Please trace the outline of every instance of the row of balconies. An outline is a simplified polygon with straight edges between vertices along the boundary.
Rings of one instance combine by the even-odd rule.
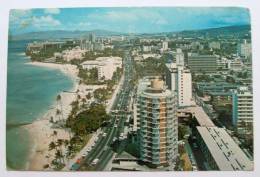
[[[166,119],[172,119],[176,116],[172,113],[170,113],[164,116],[162,115],[158,115],[160,114],[156,115],[154,113],[151,117],[150,115],[146,113],[143,113],[138,116],[140,119],[143,118],[146,120],[147,119],[157,120]]]
[[[138,101],[137,99],[137,104],[141,105],[140,104],[146,105],[149,104],[159,105],[163,105],[163,104],[172,106],[178,104],[172,101],[166,102],[158,102],[160,101],[156,102],[150,102],[146,100],[143,100],[139,99]]]
[[[140,129],[140,135],[145,138],[155,137],[156,138],[164,138],[164,137],[168,138],[177,136],[177,132],[178,134],[177,130],[174,130],[176,129],[169,131],[171,130],[160,132],[152,132],[148,130],[144,130]]]
[[[139,122],[141,124],[145,124],[143,125],[147,124],[151,124],[158,125],[162,123],[166,123],[168,126],[168,127],[172,127],[172,125],[176,125],[178,124],[177,119],[170,118],[162,119],[151,119],[153,118],[146,119],[146,117],[140,117]]]

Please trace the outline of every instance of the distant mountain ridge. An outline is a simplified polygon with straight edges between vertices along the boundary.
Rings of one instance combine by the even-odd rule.
[[[251,30],[251,25],[241,25],[237,26],[228,26],[224,27],[212,28],[197,30],[186,30],[179,32],[179,34],[188,35],[204,35],[206,34],[210,36],[213,35],[221,35],[223,36],[231,34],[237,35],[244,34]]]
[[[55,39],[64,38],[75,38],[86,37],[90,34],[94,32],[96,36],[103,36],[116,35],[120,35],[124,33],[105,30],[99,30],[83,31],[75,30],[77,31],[61,30],[54,30],[52,31],[46,31],[32,32],[21,34],[11,36],[11,39],[14,40],[34,40],[32,39],[39,40]]]
[[[47,31],[31,32],[17,35],[13,35],[8,39],[15,40],[45,40],[49,39],[49,40],[53,39],[70,38],[82,38],[86,37],[91,33],[95,33],[96,36],[102,36],[123,35],[127,35],[127,33],[104,30],[96,29],[98,30],[84,31],[77,31],[61,30]],[[165,34],[180,34],[189,36],[200,35],[208,34],[209,35],[217,35],[222,34],[220,35],[235,34],[243,34],[251,30],[251,26],[249,25],[241,25],[239,26],[232,26],[213,28],[194,30],[186,30],[175,32],[165,32]],[[163,32],[159,32],[161,33],[153,33],[156,34],[163,34]]]

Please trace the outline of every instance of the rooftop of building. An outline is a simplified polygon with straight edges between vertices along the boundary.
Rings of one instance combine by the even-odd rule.
[[[173,63],[167,63],[165,64],[169,71],[172,72],[177,72],[177,69],[180,68],[182,69],[184,73],[190,73],[190,69],[183,67],[185,66],[177,65],[178,64],[171,62]]]
[[[120,57],[114,56],[110,56],[108,57],[99,57],[95,59],[98,61],[111,60],[122,60],[122,58]]]
[[[163,97],[172,96],[173,94],[174,93],[169,90],[168,90],[163,80],[160,79],[162,78],[154,77],[146,77],[139,81],[138,87],[138,91],[137,92],[139,95],[142,94],[149,97]]]
[[[205,54],[201,55],[203,54],[193,53],[189,53],[191,54],[187,57],[190,58],[194,58],[192,57],[197,58],[218,58],[214,55],[207,55]]]
[[[238,85],[226,82],[197,82],[196,85],[200,87],[200,86],[205,87],[211,87],[222,86],[220,87],[228,86],[233,87]]]
[[[219,170],[224,171],[243,170],[244,171],[253,170],[253,163],[245,154],[232,138],[226,131],[224,128],[212,127],[197,127],[197,129],[208,149],[215,161],[219,169]]]
[[[181,109],[178,110],[181,112],[188,112],[193,114],[197,121],[200,126],[212,127],[216,126],[215,125],[208,115],[205,112],[202,107],[196,106],[192,107],[189,107]]]
[[[223,92],[219,91],[221,92],[209,92],[209,95],[214,96],[231,96],[232,94],[232,92]]]
[[[85,61],[82,63],[80,64],[83,65],[91,65],[98,64],[106,62],[122,62],[122,58],[121,57],[117,57],[111,56],[109,57],[99,57],[94,60],[89,60]]]

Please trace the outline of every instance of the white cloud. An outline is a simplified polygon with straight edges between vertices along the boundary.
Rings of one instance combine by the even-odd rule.
[[[88,27],[92,25],[92,23],[88,22],[80,22],[78,26],[81,27]],[[75,24],[74,23],[74,25],[75,25]]]
[[[33,17],[32,16],[31,23],[32,25],[38,28],[54,27],[61,25],[60,21],[56,19],[55,20],[52,16],[48,15],[47,16]]]
[[[61,25],[60,21],[54,18],[51,15],[35,16],[33,10],[21,10],[15,9],[10,11],[10,28],[12,28],[19,31],[20,30],[24,30],[33,27],[39,29],[44,28],[42,29],[46,29],[50,28],[51,29]]]
[[[11,10],[9,16],[10,14],[10,22],[13,23],[18,23],[19,21],[20,20],[26,18],[27,18],[32,14],[31,11],[32,10],[26,9],[13,9]]]
[[[159,24],[164,25],[162,24],[167,24],[168,22],[165,17],[162,16],[159,11],[155,11],[152,9],[147,9],[137,8],[137,9],[117,10],[112,10],[104,13],[96,14],[98,13],[90,14],[89,14],[87,18],[92,21],[99,21],[118,22],[135,22],[144,20],[149,22],[153,22],[155,24]]]
[[[44,13],[47,14],[59,14],[60,13],[60,9],[56,8],[46,8],[48,9],[44,9]]]

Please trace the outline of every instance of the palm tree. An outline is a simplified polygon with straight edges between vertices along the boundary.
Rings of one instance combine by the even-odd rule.
[[[62,118],[63,121],[63,112],[61,99],[61,95],[59,94],[56,98],[57,103],[60,105],[60,109]]]
[[[58,139],[57,142],[58,147],[59,145],[60,150],[59,150],[62,156],[63,164],[64,162],[64,157],[62,151],[62,146],[64,142],[64,140],[62,139]]]
[[[68,145],[67,154],[66,155],[68,158],[71,154],[73,150],[73,147],[70,145]]]
[[[50,123],[53,123],[54,121],[53,116],[51,116],[50,119]]]
[[[56,144],[52,141],[49,145],[49,151],[54,150],[52,149],[56,149]]]
[[[87,99],[91,99],[91,94],[89,92],[86,97]]]
[[[63,145],[63,139],[58,139],[57,142],[57,144],[60,148],[61,150],[61,146]]]
[[[56,111],[56,114],[58,117],[60,122],[60,116],[57,115],[60,115],[61,113],[61,112],[58,108]]]
[[[55,136],[57,139],[57,135],[58,133],[55,129],[53,132],[53,136],[52,134],[53,138]]]
[[[69,140],[67,139],[65,139],[64,142],[65,147],[67,147],[69,144]]]
[[[83,106],[86,104],[86,99],[84,98],[82,98]]]
[[[55,154],[55,156],[58,160],[59,159],[61,165],[63,163],[64,165],[64,161],[62,153],[60,150],[57,150]]]
[[[56,101],[60,101],[61,99],[61,95],[59,95],[56,97]]]

